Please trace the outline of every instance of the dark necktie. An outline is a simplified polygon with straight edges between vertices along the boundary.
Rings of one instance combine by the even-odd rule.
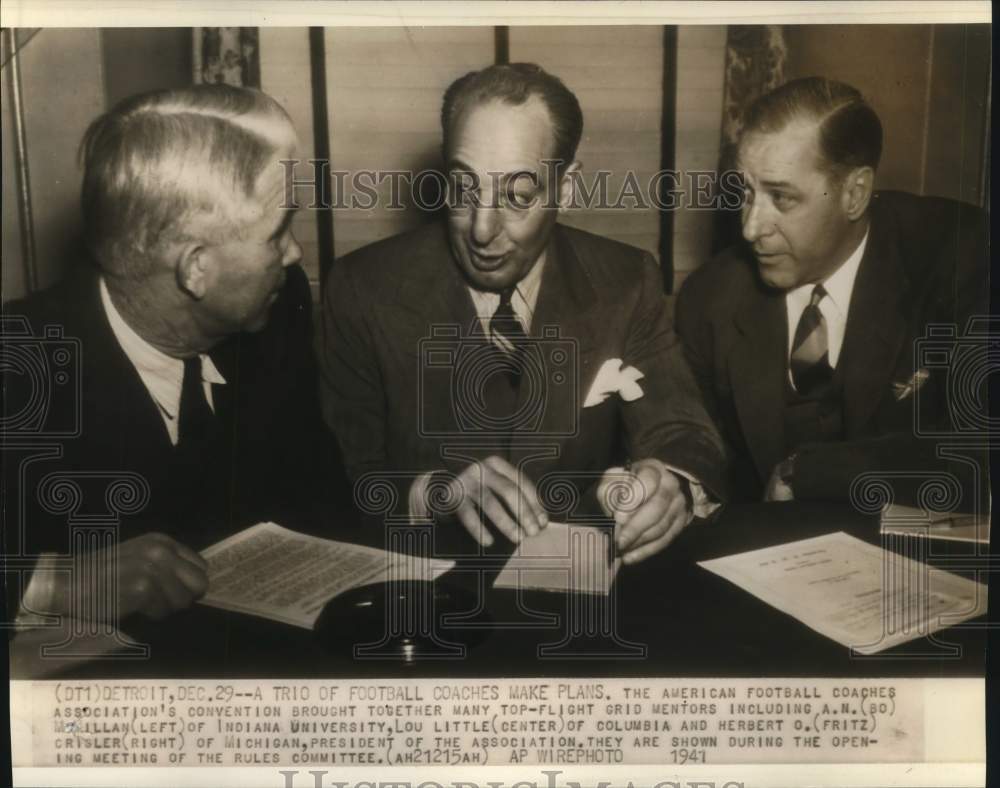
[[[512,307],[511,299],[515,288],[510,288],[501,292],[501,298],[500,303],[492,317],[489,324],[491,339],[494,344],[511,363],[512,374],[519,376],[521,368],[521,357],[527,342],[527,336],[523,327]]]
[[[833,371],[829,361],[829,352],[826,322],[819,305],[826,293],[822,285],[817,283],[812,293],[810,301],[801,316],[795,333],[790,359],[790,367],[793,383],[798,393],[805,396],[828,384],[832,378]]]
[[[200,356],[196,355],[185,360],[178,419],[178,446],[187,447],[206,443],[210,438],[215,421],[213,413],[206,399],[202,376]]]

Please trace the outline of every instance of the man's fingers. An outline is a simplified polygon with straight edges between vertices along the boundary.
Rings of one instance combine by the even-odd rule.
[[[679,497],[683,500],[683,495],[679,490],[672,495],[662,491],[658,494],[646,499],[638,509],[631,513],[618,530],[618,542],[620,549],[627,550],[639,536],[648,529],[653,527],[666,517],[671,505]]]
[[[147,570],[152,578],[159,596],[165,601],[170,611],[180,610],[189,606],[195,598],[195,587],[199,585],[197,577],[188,577],[182,566],[186,563],[179,558],[172,561],[164,562],[151,566]],[[193,586],[187,585],[189,580]]]
[[[173,611],[168,599],[162,593],[160,585],[154,572],[141,570],[121,584],[120,597],[124,604],[120,612],[120,618],[135,612],[141,613],[153,619],[161,619]]]
[[[205,594],[209,587],[209,578],[207,573],[204,569],[193,565],[185,559],[179,559],[174,571],[177,578],[191,595],[191,601],[199,598]]]
[[[510,508],[529,535],[533,535],[548,523],[548,515],[541,503],[535,486],[530,479],[501,457],[491,456],[484,463],[486,468],[495,472],[494,479],[499,480],[497,485],[492,484],[489,475],[486,480],[488,486],[500,495]],[[501,481],[509,482],[509,486]]]
[[[197,552],[183,544],[175,541],[174,546],[176,553],[179,557],[192,564],[204,571],[208,570],[208,561]]]
[[[524,538],[524,533],[508,512],[497,496],[492,494],[489,490],[483,490],[482,512],[496,528],[514,543],[518,543]]]
[[[662,521],[652,528],[645,531],[626,549],[622,559],[626,564],[633,564],[662,550],[674,540],[687,525],[690,520],[687,504],[682,494],[680,500],[674,499]]]
[[[466,502],[459,507],[456,514],[459,520],[466,529],[479,544],[488,547],[494,543],[493,537],[483,523],[480,515],[478,511],[470,502]]]
[[[657,539],[642,546],[634,550],[631,550],[623,555],[622,560],[626,565],[635,564],[657,553],[665,548],[676,536],[675,529],[671,529]]]

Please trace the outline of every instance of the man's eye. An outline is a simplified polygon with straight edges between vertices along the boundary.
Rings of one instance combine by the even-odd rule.
[[[516,210],[525,210],[531,207],[536,197],[535,191],[525,192],[515,191],[507,196],[506,205]]]
[[[480,201],[480,197],[476,189],[463,187],[459,185],[454,190],[454,202],[457,207],[467,208],[477,206]]]
[[[785,194],[779,194],[774,195],[772,198],[775,206],[780,210],[787,210],[794,206],[796,201],[792,196]]]

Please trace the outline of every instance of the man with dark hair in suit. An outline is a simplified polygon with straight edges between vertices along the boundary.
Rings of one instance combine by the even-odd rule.
[[[206,564],[197,551],[235,530],[265,519],[305,516],[315,499],[311,485],[322,451],[316,437],[323,433],[311,347],[310,294],[286,203],[286,178],[280,159],[292,157],[298,139],[287,115],[273,99],[256,90],[207,85],[145,94],[126,100],[91,124],[80,151],[84,170],[82,201],[89,252],[97,266],[80,261],[62,284],[4,307],[5,324],[31,333],[4,337],[8,346],[54,330],[78,347],[78,399],[63,397],[46,404],[45,423],[77,423],[75,434],[58,437],[57,458],[25,465],[22,479],[12,453],[5,471],[5,539],[8,556],[39,556],[20,603],[23,611],[61,615],[87,608],[94,579],[49,570],[71,550],[66,511],[55,514],[42,474],[62,476],[85,497],[88,480],[125,473],[134,505],[120,520],[116,542],[92,558],[114,576],[119,598],[93,602],[115,618],[138,612],[156,618],[189,605],[207,589]],[[18,409],[29,410],[35,394],[31,377],[15,363],[4,367],[6,444],[18,443]],[[116,503],[98,490],[98,500],[85,500],[69,516],[79,522]]]
[[[679,296],[676,323],[705,399],[732,452],[732,485],[738,498],[848,500],[853,481],[865,471],[895,475],[897,494],[913,502],[915,489],[934,472],[954,473],[965,493],[963,505],[972,505],[975,468],[961,461],[950,464],[936,456],[937,440],[919,437],[918,425],[948,431],[951,420],[945,370],[922,367],[913,349],[930,324],[943,323],[964,331],[970,316],[986,313],[986,230],[981,211],[946,199],[873,191],[882,146],[882,128],[878,116],[854,87],[818,77],[791,81],[757,100],[748,110],[738,149],[738,165],[745,180],[745,203],[742,209],[743,243],[730,248],[689,276]]]
[[[707,515],[721,495],[722,445],[703,408],[669,321],[659,270],[647,252],[555,223],[570,198],[583,119],[577,98],[559,80],[531,63],[492,66],[459,79],[446,91],[442,110],[443,150],[451,186],[448,220],[368,246],[337,262],[326,285],[321,363],[324,415],[339,438],[349,476],[364,483],[376,477],[390,483],[402,512],[462,528],[483,545],[493,544],[495,531],[515,543],[545,527],[558,498],[571,487],[583,510],[594,503],[593,516],[615,517],[617,543],[628,564],[664,548],[696,514]]]

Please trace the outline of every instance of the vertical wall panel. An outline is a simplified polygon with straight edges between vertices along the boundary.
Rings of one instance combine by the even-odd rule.
[[[27,287],[24,272],[16,171],[17,166],[12,96],[9,92],[9,63],[0,74],[0,108],[2,112],[0,134],[2,146],[2,265],[0,276],[0,293],[4,302],[25,295]],[[0,51],[0,58],[6,63],[10,55],[7,46],[8,37],[5,33],[2,38],[4,45]]]
[[[928,114],[924,187],[926,193],[949,197],[980,205],[984,203],[983,180],[984,156],[988,141],[991,40],[990,25],[936,25],[933,30],[931,80],[928,96]]]
[[[595,172],[606,170],[611,173],[608,182],[612,200],[620,194],[629,170],[633,172],[644,191],[660,164],[660,126],[662,107],[662,75],[663,69],[662,26],[620,27],[511,27],[510,32],[510,58],[512,62],[525,61],[536,62],[561,79],[577,95],[584,113],[584,133],[578,154],[588,187]],[[633,208],[634,202],[626,199],[622,210],[574,210],[563,216],[563,222],[641,247],[657,256],[659,237],[659,218],[657,210],[651,205]]]
[[[677,170],[682,174],[683,204],[688,205],[691,198],[692,172],[716,172],[719,157],[723,98],[726,26],[681,26],[678,31],[678,78],[676,117],[677,130],[675,162]],[[711,255],[714,212],[709,210],[692,210],[685,207],[674,214],[674,274],[675,292],[686,275]]]
[[[444,90],[456,77],[494,62],[493,27],[463,28],[329,28],[326,33],[327,83],[333,169],[354,173],[364,170],[401,170],[417,172],[424,169],[440,167],[440,107]],[[363,245],[411,228],[431,218],[415,208],[404,193],[404,210],[387,210],[391,188],[387,180],[379,187],[380,203],[371,209],[336,209],[334,216],[335,255],[340,256]]]
[[[34,215],[39,285],[43,288],[59,279],[68,266],[79,261],[81,228],[79,205],[80,171],[77,165],[77,150],[84,132],[91,121],[104,110],[104,99],[100,31],[93,29],[44,29],[20,51],[32,204]],[[5,182],[14,171],[7,170],[5,161]],[[5,276],[9,265],[5,254],[4,262]],[[4,234],[8,231],[4,210]]]

